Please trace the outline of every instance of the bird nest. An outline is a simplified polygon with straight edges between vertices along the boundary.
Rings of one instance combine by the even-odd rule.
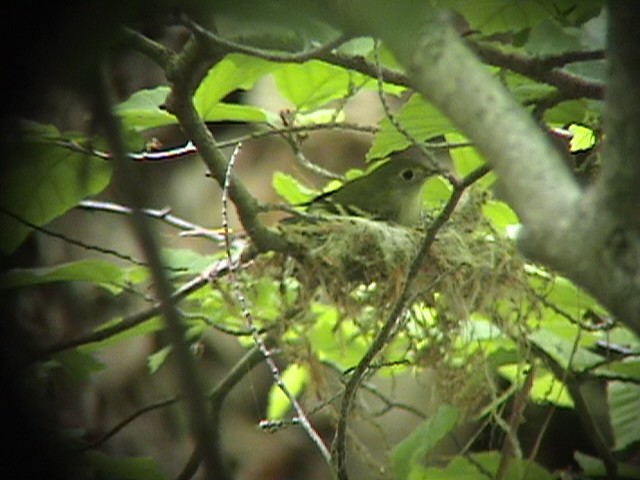
[[[364,304],[383,311],[395,302],[402,291],[410,268],[425,237],[424,229],[413,229],[360,217],[327,215],[311,221],[295,221],[282,223],[279,228],[292,247],[289,255],[280,254],[257,260],[260,265],[280,268],[280,275],[293,276],[300,284],[300,302],[328,301],[348,312],[353,313]],[[480,212],[480,203],[468,199],[438,232],[435,240],[421,260],[419,269],[411,280],[411,300],[437,306],[460,319],[467,318],[470,312],[481,310],[493,305],[509,288],[511,296],[516,285],[524,285],[522,262],[513,249],[512,243],[495,234]]]

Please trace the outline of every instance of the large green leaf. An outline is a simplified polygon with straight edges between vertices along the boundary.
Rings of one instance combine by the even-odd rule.
[[[452,124],[443,114],[432,105],[424,101],[420,95],[414,94],[403,106],[396,116],[396,120],[409,135],[419,143],[429,138],[449,132],[454,131]],[[393,125],[389,119],[385,117],[380,124],[380,129],[367,155],[367,159],[383,158],[395,151],[403,150],[411,145],[410,140]]]
[[[163,108],[167,95],[170,91],[169,87],[162,86],[152,89],[141,90],[135,93],[124,102],[117,106],[116,110],[126,128],[139,132],[148,129],[163,126],[177,124],[177,119]],[[196,103],[199,112],[205,122],[227,121],[260,123],[265,122],[273,124],[278,121],[277,115],[268,111],[251,105],[231,104],[214,100],[216,91],[212,93],[211,97],[206,97],[204,90],[200,95],[200,103]]]
[[[224,97],[236,90],[247,90],[252,88],[257,79],[280,67],[280,65],[257,58],[239,54],[230,54],[211,68],[197,89],[194,96],[194,105],[201,116],[206,120],[218,120],[219,115],[216,111]]]
[[[410,435],[396,446],[391,455],[394,478],[398,480],[405,480],[410,478],[410,474],[413,468],[423,463],[428,453],[435,447],[438,442],[454,428],[458,419],[459,413],[457,408],[447,405],[442,405],[434,415],[416,428]]]
[[[345,97],[354,89],[360,88],[371,79],[361,74],[320,61],[314,60],[299,64],[288,64],[274,73],[276,85],[281,95],[295,105],[299,110],[310,110],[324,106],[329,101]]]
[[[634,443],[640,443],[640,386],[635,384],[617,381],[608,383],[607,390],[610,416],[612,429],[614,433],[616,450],[621,450]]]
[[[43,141],[53,133],[58,134],[49,127],[34,126],[29,139],[5,146],[3,170],[0,183],[0,253],[8,254],[14,251],[25,239],[32,228],[16,220],[14,216],[37,226],[45,225],[75,206],[79,201],[104,189],[109,183],[111,172],[110,163]],[[42,140],[36,140],[40,130]]]

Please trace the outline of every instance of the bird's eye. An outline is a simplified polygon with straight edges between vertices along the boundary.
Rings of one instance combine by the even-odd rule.
[[[410,169],[405,169],[400,172],[400,176],[403,180],[407,181],[411,181],[415,176],[414,170]]]

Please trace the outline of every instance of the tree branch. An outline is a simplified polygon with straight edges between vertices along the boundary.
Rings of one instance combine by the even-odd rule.
[[[603,99],[605,89],[603,83],[583,78],[559,67],[565,64],[581,60],[602,60],[605,53],[601,51],[585,52],[573,52],[569,54],[538,57],[516,52],[506,52],[488,42],[468,42],[470,48],[485,62],[491,65],[503,67],[530,78],[556,87],[561,92],[563,99],[582,98]]]
[[[148,219],[141,213],[140,183],[127,159],[125,147],[119,123],[112,110],[112,104],[106,80],[102,74],[97,84],[93,96],[95,121],[103,129],[117,167],[116,174],[122,196],[133,209],[133,214],[130,218],[134,232],[146,257],[160,303],[160,310],[164,318],[176,358],[182,384],[186,397],[191,431],[195,436],[198,447],[203,453],[206,469],[205,478],[213,479],[220,467],[216,462],[219,455],[212,441],[214,434],[209,418],[208,410],[203,398],[203,386],[192,355],[185,341],[185,331],[174,303],[171,300],[174,293],[173,288],[165,275],[161,256],[152,232],[147,223]]]
[[[221,187],[224,186],[227,161],[218,147],[212,134],[198,114],[192,100],[195,89],[208,69],[210,54],[206,52],[207,47],[200,45],[196,39],[191,39],[166,74],[173,83],[172,90],[166,101],[167,109],[177,117],[183,130],[194,144],[213,177]],[[287,251],[288,243],[274,231],[266,227],[259,218],[260,208],[259,203],[236,177],[232,174],[229,192],[231,199],[235,205],[241,222],[257,249],[261,251]]]

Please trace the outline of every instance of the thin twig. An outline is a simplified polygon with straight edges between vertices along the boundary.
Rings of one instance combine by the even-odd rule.
[[[399,121],[391,111],[389,106],[386,100],[383,88],[383,81],[380,58],[379,57],[379,41],[375,40],[374,54],[376,70],[377,90],[379,99],[385,113],[386,117],[397,131],[413,146],[421,152],[428,162],[433,174],[444,174],[445,172],[439,166],[434,156],[423,143],[417,141]]]
[[[123,332],[133,328],[161,313],[161,306],[159,302],[152,307],[126,317],[117,323],[70,340],[56,344],[37,353],[31,361],[37,361],[45,359],[55,354],[69,349],[102,341]],[[197,276],[193,279],[183,285],[173,293],[167,301],[173,304],[177,303],[191,294],[207,285],[210,280],[208,271]]]
[[[367,351],[358,363],[346,385],[340,409],[340,413],[333,446],[334,456],[339,480],[348,480],[348,474],[346,468],[346,446],[347,420],[356,394],[361,382],[374,359],[387,343],[397,323],[403,315],[410,297],[411,285],[422,267],[423,260],[434,242],[439,229],[450,219],[463,193],[468,187],[490,171],[489,166],[483,165],[461,180],[455,182],[451,196],[440,213],[427,228],[424,238],[413,260],[407,273],[399,296],[390,313]]]
[[[121,35],[125,38],[129,45],[155,62],[164,70],[166,70],[174,60],[176,54],[170,50],[170,49],[135,30],[127,27],[121,27]]]
[[[88,251],[94,251],[105,255],[112,256],[120,260],[140,266],[146,266],[146,263],[131,256],[122,253],[115,250],[87,243],[83,241],[72,238],[67,235],[50,230],[49,229],[35,224],[7,210],[3,207],[0,207],[0,213],[5,215],[30,228],[38,232],[50,237],[59,239],[70,245],[73,245]]]
[[[225,247],[228,260],[230,265],[229,270],[229,280],[234,294],[240,306],[248,328],[253,332],[253,340],[262,353],[270,370],[275,383],[288,399],[296,413],[301,426],[318,449],[329,467],[331,467],[331,456],[329,451],[322,439],[312,426],[304,411],[295,397],[284,384],[278,367],[273,359],[271,351],[258,333],[256,328],[248,301],[240,289],[239,282],[235,275],[236,265],[232,258],[231,243],[229,238],[228,213],[227,205],[230,180],[235,160],[241,148],[239,143],[228,162],[222,194],[222,210],[223,228],[225,235]]]
[[[517,434],[520,426],[524,419],[523,412],[527,404],[527,400],[534,383],[535,375],[535,366],[531,366],[527,374],[524,382],[518,393],[515,397],[512,407],[511,412],[505,431],[505,436],[502,447],[500,461],[495,476],[496,480],[502,480],[507,475],[508,469],[514,456],[518,457],[522,457],[522,451],[518,441]]]
[[[142,208],[141,212],[145,215],[152,218],[158,219],[172,226],[184,231],[191,232],[209,232],[208,237],[217,242],[223,241],[223,236],[214,231],[209,230],[199,225],[173,215],[170,208],[158,209]],[[116,214],[131,215],[134,211],[129,207],[112,202],[91,200],[84,200],[79,203],[77,207],[86,210],[107,212]]]

